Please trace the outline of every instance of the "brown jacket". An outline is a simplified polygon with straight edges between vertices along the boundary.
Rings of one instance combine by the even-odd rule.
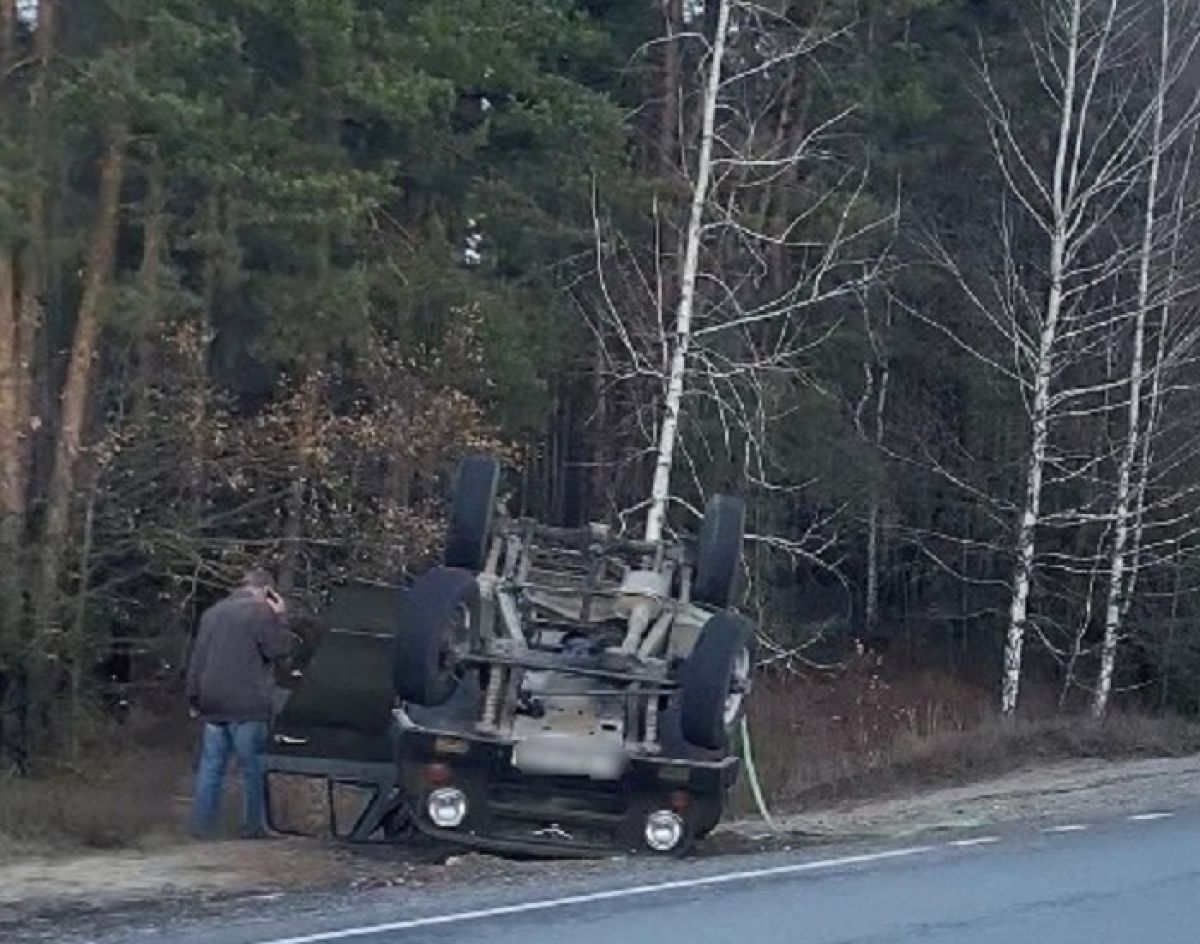
[[[250,590],[238,590],[206,611],[201,618],[187,673],[187,697],[189,704],[206,722],[268,721],[271,715],[273,682],[272,664],[288,654],[291,638],[284,620]]]

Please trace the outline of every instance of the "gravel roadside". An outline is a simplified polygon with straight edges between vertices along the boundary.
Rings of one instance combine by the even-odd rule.
[[[83,928],[93,930],[139,916],[152,921],[155,912],[206,914],[300,894],[353,894],[379,888],[439,889],[459,883],[499,885],[537,883],[611,873],[623,867],[610,859],[581,862],[519,862],[476,854],[460,855],[423,845],[359,848],[313,840],[280,839],[263,842],[175,843],[140,850],[75,856],[0,855],[0,940],[60,940]],[[773,831],[760,820],[735,821],[720,828],[695,854],[710,857],[877,839],[895,839],[1026,821],[1048,822],[1194,805],[1200,802],[1200,757],[1114,762],[1082,761],[1032,768],[997,779],[843,806],[831,806],[778,817]]]

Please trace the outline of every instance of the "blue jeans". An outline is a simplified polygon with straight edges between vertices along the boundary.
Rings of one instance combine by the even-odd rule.
[[[253,836],[265,834],[265,777],[263,756],[267,739],[267,723],[261,721],[205,723],[193,798],[192,833],[200,837],[212,836],[217,826],[226,768],[231,754],[236,754],[243,779],[245,800],[242,833]]]

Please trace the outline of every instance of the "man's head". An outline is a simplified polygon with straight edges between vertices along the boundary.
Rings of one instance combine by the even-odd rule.
[[[270,572],[262,568],[254,568],[249,570],[244,574],[241,585],[242,589],[249,589],[264,594],[275,589],[274,580]]]
[[[250,593],[263,602],[278,616],[283,616],[287,608],[285,603],[276,590],[273,577],[267,570],[260,568],[254,568],[245,573],[241,587],[241,591]]]

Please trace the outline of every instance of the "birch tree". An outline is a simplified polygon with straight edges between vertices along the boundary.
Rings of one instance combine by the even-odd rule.
[[[683,146],[689,190],[678,264],[678,300],[672,311],[663,311],[661,285],[672,282],[669,258],[647,273],[632,252],[608,261],[605,247],[620,239],[596,219],[601,302],[592,321],[609,371],[617,384],[647,379],[658,388],[644,427],[653,467],[648,496],[635,510],[646,510],[645,539],[658,540],[665,531],[669,508],[685,490],[678,479],[685,426],[708,421],[710,442],[694,444],[745,484],[773,490],[767,455],[783,386],[803,381],[805,360],[883,268],[891,207],[873,207],[866,195],[866,168],[860,163],[839,164],[835,136],[846,133],[855,108],[814,109],[805,67],[823,49],[848,40],[855,23],[819,15],[797,20],[784,6],[725,0],[716,6],[711,36],[705,39],[697,137]],[[774,534],[771,546],[817,559],[807,541],[816,534],[811,528],[801,541]],[[704,493],[692,456],[682,463],[692,475],[688,490]],[[693,22],[683,36],[701,43]]]
[[[864,326],[869,352],[862,365],[864,380],[862,393],[854,409],[854,425],[860,437],[871,445],[878,455],[884,453],[885,423],[891,379],[891,368],[883,340],[873,326],[869,307],[864,299],[863,308]],[[877,480],[872,480],[868,499],[863,624],[868,639],[876,634],[879,627],[879,606],[881,539],[883,529],[881,487]],[[890,307],[886,314],[885,327],[890,326],[891,312]]]
[[[648,543],[661,540],[670,494],[671,480],[689,353],[692,341],[696,286],[705,209],[708,201],[713,168],[712,163],[717,106],[723,79],[723,68],[729,29],[732,0],[720,0],[714,37],[703,96],[699,150],[686,230],[679,301],[671,343],[661,426],[659,434],[644,537]]]
[[[1165,257],[1162,234],[1166,227],[1160,217],[1163,194],[1162,169],[1165,149],[1197,120],[1197,93],[1185,91],[1185,100],[1172,117],[1173,127],[1167,128],[1168,102],[1178,100],[1177,89],[1182,78],[1190,76],[1200,35],[1197,18],[1189,3],[1182,18],[1173,18],[1175,0],[1159,0],[1158,58],[1151,73],[1154,77],[1150,125],[1144,150],[1146,154],[1144,210],[1138,264],[1136,304],[1133,320],[1126,413],[1127,425],[1118,467],[1112,515],[1112,538],[1109,550],[1109,573],[1100,664],[1092,704],[1093,716],[1102,717],[1107,710],[1130,583],[1131,532],[1135,526],[1135,506],[1142,489],[1136,487],[1135,476],[1139,453],[1148,461],[1157,402],[1152,404],[1149,425],[1143,422],[1147,322],[1154,304],[1155,270]],[[1160,356],[1170,340],[1165,334],[1159,336]],[[1174,291],[1173,279],[1167,279],[1168,294]],[[1166,318],[1170,299],[1165,300],[1162,318]],[[1144,477],[1149,474],[1148,465],[1141,470]]]
[[[984,61],[982,72],[982,96],[995,158],[1003,184],[994,255],[1000,261],[982,281],[939,242],[934,257],[952,274],[976,318],[1000,343],[992,349],[980,345],[957,328],[933,320],[934,326],[967,353],[1014,386],[1024,405],[1027,425],[1020,494],[1011,512],[1014,520],[1000,704],[1003,715],[1012,716],[1018,705],[1025,645],[1031,628],[1038,629],[1029,609],[1039,562],[1039,530],[1108,521],[1109,511],[1074,506],[1046,508],[1048,487],[1072,488],[1093,477],[1108,455],[1096,450],[1094,439],[1086,448],[1054,443],[1071,431],[1076,444],[1086,440],[1076,430],[1082,422],[1099,422],[1115,409],[1110,393],[1125,383],[1097,375],[1088,365],[1103,357],[1107,338],[1136,319],[1138,305],[1126,288],[1126,275],[1139,256],[1142,239],[1124,227],[1145,176],[1146,140],[1155,124],[1154,97],[1130,80],[1129,57],[1138,49],[1147,6],[1108,0],[1044,0],[1036,23],[1029,26],[1027,55],[1043,100],[1015,105]],[[1052,146],[1047,155],[1027,121],[1041,109],[1053,120]],[[1071,569],[1077,566],[1059,556],[1049,566]]]

